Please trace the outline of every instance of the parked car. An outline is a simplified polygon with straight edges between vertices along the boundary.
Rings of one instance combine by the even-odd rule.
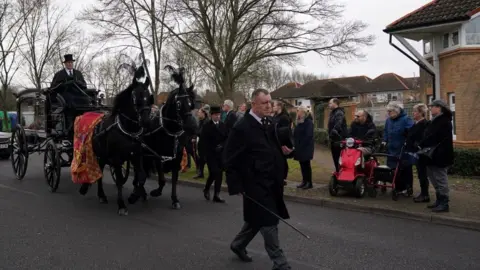
[[[0,159],[8,159],[10,156],[11,151],[9,146],[12,134],[9,132],[0,132]]]

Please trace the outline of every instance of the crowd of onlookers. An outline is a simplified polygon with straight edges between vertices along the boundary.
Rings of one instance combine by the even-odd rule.
[[[449,207],[449,195],[447,170],[453,163],[452,113],[446,103],[441,100],[435,100],[430,105],[418,104],[413,107],[413,117],[408,116],[400,102],[392,101],[386,107],[387,119],[385,123],[384,132],[380,145],[384,147],[389,155],[399,156],[402,151],[399,174],[396,180],[395,191],[399,194],[406,194],[411,193],[413,186],[413,167],[415,166],[420,184],[420,193],[413,198],[416,203],[430,202],[429,183],[434,186],[436,193],[436,202],[428,206],[435,212],[448,211]],[[210,173],[205,190],[205,198],[209,199],[208,191],[212,183],[218,180],[221,184],[221,166],[220,149],[212,152],[210,148],[220,148],[227,139],[229,130],[248,112],[246,103],[239,104],[236,109],[234,103],[230,100],[225,100],[222,107],[205,105],[197,111],[197,115],[199,126],[197,134],[191,138],[192,144],[186,148],[188,160],[185,168],[191,167],[191,160],[195,160],[197,171],[196,179],[203,178],[205,164],[215,173]],[[290,128],[294,147],[293,158],[299,163],[302,175],[302,182],[297,187],[303,189],[309,189],[313,187],[311,161],[314,155],[314,126],[312,116],[307,108],[301,107],[296,109],[296,119],[292,119],[283,101],[273,101],[271,114],[271,118],[279,128]],[[340,105],[340,101],[334,98],[330,100],[328,105],[331,111],[328,122],[328,132],[332,157],[336,172],[340,170],[339,160],[342,147],[339,142],[347,137],[352,137],[364,140],[374,139],[377,135],[376,128],[371,115],[365,110],[356,111],[354,121],[348,126],[345,115],[345,111]],[[377,150],[373,145],[359,147],[365,157]],[[385,163],[391,168],[395,168],[398,160],[390,156]],[[216,133],[205,132],[204,128],[208,122],[213,122]],[[209,155],[211,160],[216,159],[218,164],[208,165]],[[218,195],[219,187],[215,196],[216,200],[223,201]],[[210,138],[206,138],[206,133],[210,137],[216,137],[215,142]],[[427,120],[428,110],[431,114],[431,119]]]
[[[413,166],[415,166],[420,184],[420,193],[412,199],[418,203],[430,202],[429,183],[434,186],[436,193],[436,199],[434,203],[427,206],[435,212],[449,211],[449,192],[447,170],[453,163],[453,140],[452,113],[446,103],[441,100],[435,100],[430,105],[418,104],[413,107],[413,119],[407,115],[401,103],[392,100],[386,107],[388,117],[385,123],[384,132],[381,144],[391,156],[387,157],[387,166],[394,169],[400,161],[399,174],[396,179],[395,192],[408,195],[413,188]],[[377,130],[371,116],[364,110],[357,111],[351,127],[347,128],[345,113],[338,99],[333,99],[328,103],[331,110],[329,120],[328,129],[331,145],[331,151],[336,170],[340,170],[338,161],[340,156],[341,146],[337,143],[348,136],[366,140],[372,139],[377,135],[371,130]],[[373,151],[372,147],[363,147],[361,150],[364,155],[369,155]],[[431,119],[427,121],[427,114],[430,109]]]

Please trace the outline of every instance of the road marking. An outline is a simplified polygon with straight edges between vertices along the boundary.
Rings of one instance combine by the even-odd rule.
[[[31,192],[22,190],[12,187],[6,185],[0,184],[0,188],[2,188],[14,191],[25,194],[34,196],[39,197],[39,195]]]

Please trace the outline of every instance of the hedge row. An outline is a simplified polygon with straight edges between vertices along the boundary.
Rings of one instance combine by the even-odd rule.
[[[449,173],[461,176],[469,177],[474,176],[480,176],[480,149],[470,149],[454,148],[454,154],[455,158],[454,161],[454,165],[450,168]],[[328,134],[327,130],[317,128],[314,133],[315,137],[315,142],[320,145],[328,146],[329,142]],[[377,135],[380,139],[383,137],[383,126],[377,126]]]

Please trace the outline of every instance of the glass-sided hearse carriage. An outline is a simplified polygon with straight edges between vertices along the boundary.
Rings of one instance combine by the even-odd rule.
[[[44,152],[44,174],[50,189],[53,193],[57,190],[60,178],[61,168],[70,166],[73,158],[73,124],[76,117],[88,111],[99,111],[108,112],[112,109],[103,105],[96,89],[80,89],[74,84],[66,84],[58,87],[61,91],[46,89],[24,89],[15,94],[17,105],[17,124],[13,129],[11,139],[12,157],[11,155],[12,166],[17,179],[20,180],[24,178],[28,165],[28,159],[30,154]],[[72,108],[68,108],[66,101],[60,93],[63,91],[71,91],[73,88],[80,98],[87,99],[87,103],[83,102],[81,106],[72,106]]]

